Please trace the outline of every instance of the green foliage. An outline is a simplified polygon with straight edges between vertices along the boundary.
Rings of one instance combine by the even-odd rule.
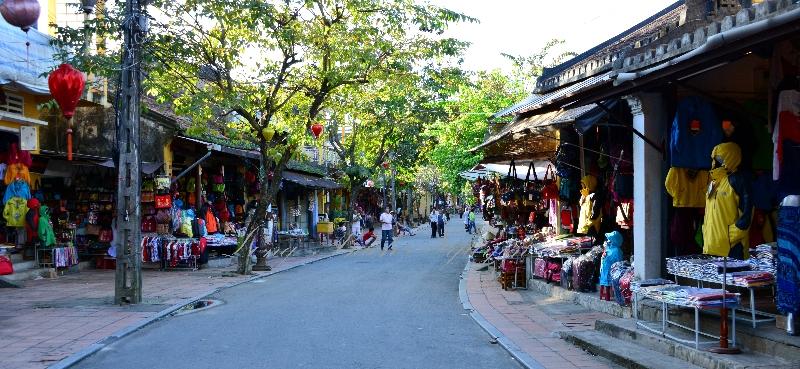
[[[482,152],[469,152],[468,150],[480,144],[485,138],[488,127],[488,120],[494,113],[515,103],[525,96],[521,83],[515,82],[498,71],[477,73],[470,82],[462,84],[454,96],[443,105],[449,119],[438,121],[429,128],[427,134],[435,140],[436,144],[430,153],[431,161],[441,173],[443,190],[454,195],[460,193],[465,181],[459,174],[470,169],[482,159]]]

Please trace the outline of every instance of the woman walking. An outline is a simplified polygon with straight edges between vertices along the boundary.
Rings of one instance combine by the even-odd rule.
[[[432,234],[431,233],[431,238],[436,238],[437,236],[438,214],[437,210],[434,208],[432,208],[429,218],[431,226]]]

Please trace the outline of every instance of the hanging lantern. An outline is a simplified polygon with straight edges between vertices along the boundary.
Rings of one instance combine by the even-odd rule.
[[[386,161],[382,163],[382,167],[385,169],[388,169],[390,165],[388,161]]]
[[[72,161],[72,130],[73,116],[79,100],[83,92],[85,84],[85,78],[82,72],[79,71],[68,64],[61,64],[56,70],[52,72],[48,78],[48,83],[51,94],[58,104],[61,110],[63,115],[68,121],[67,136],[67,159]]]
[[[316,123],[311,126],[311,131],[315,139],[318,139],[321,134],[323,130],[323,126],[319,123]]]
[[[26,32],[34,25],[37,23],[40,13],[40,6],[38,0],[5,0],[0,5],[0,13],[7,23],[20,28]]]
[[[266,141],[271,141],[274,136],[275,132],[276,131],[272,128],[267,127],[262,129],[262,135]]]

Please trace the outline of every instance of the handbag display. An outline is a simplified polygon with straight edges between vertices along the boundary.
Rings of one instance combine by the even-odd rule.
[[[141,194],[141,202],[145,203],[149,202],[153,202],[155,201],[155,197],[154,192],[150,191],[142,191]]]
[[[11,260],[8,256],[4,255],[0,255],[0,275],[7,275],[12,274],[14,273],[13,264]]]
[[[155,206],[156,209],[166,209],[171,208],[172,204],[172,196],[168,194],[164,194],[166,195],[156,195],[154,196]]]
[[[546,266],[547,264],[544,258],[537,258],[534,260],[534,264],[533,275],[538,278],[542,279],[546,279],[547,275],[547,268]]]
[[[559,190],[554,171],[552,165],[548,164],[545,174],[544,178],[542,180],[543,183],[541,193],[542,198],[548,200],[554,199],[558,199],[559,195]]]
[[[156,191],[163,192],[169,191],[169,190],[171,186],[171,181],[169,176],[163,175],[159,175],[155,177],[155,187]]]
[[[101,228],[99,224],[88,224],[86,227],[86,235],[95,236],[99,236],[101,231]]]
[[[113,240],[113,231],[110,229],[103,229],[99,231],[98,241],[104,243],[111,243]]]

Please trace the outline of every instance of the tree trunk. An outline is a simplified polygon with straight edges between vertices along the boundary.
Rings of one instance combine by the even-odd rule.
[[[238,273],[243,274],[249,274],[254,270],[269,270],[266,260],[268,249],[265,242],[260,242],[255,252],[257,260],[255,267],[251,264],[250,259],[252,252],[250,246],[253,240],[262,230],[266,216],[268,205],[274,202],[280,186],[283,171],[291,155],[291,150],[286,150],[281,160],[277,162],[270,182],[268,175],[269,170],[268,164],[273,162],[271,158],[267,155],[267,142],[262,138],[260,148],[261,160],[259,177],[261,181],[260,196],[255,212],[248,222],[245,235],[240,241],[238,254],[239,258]]]

